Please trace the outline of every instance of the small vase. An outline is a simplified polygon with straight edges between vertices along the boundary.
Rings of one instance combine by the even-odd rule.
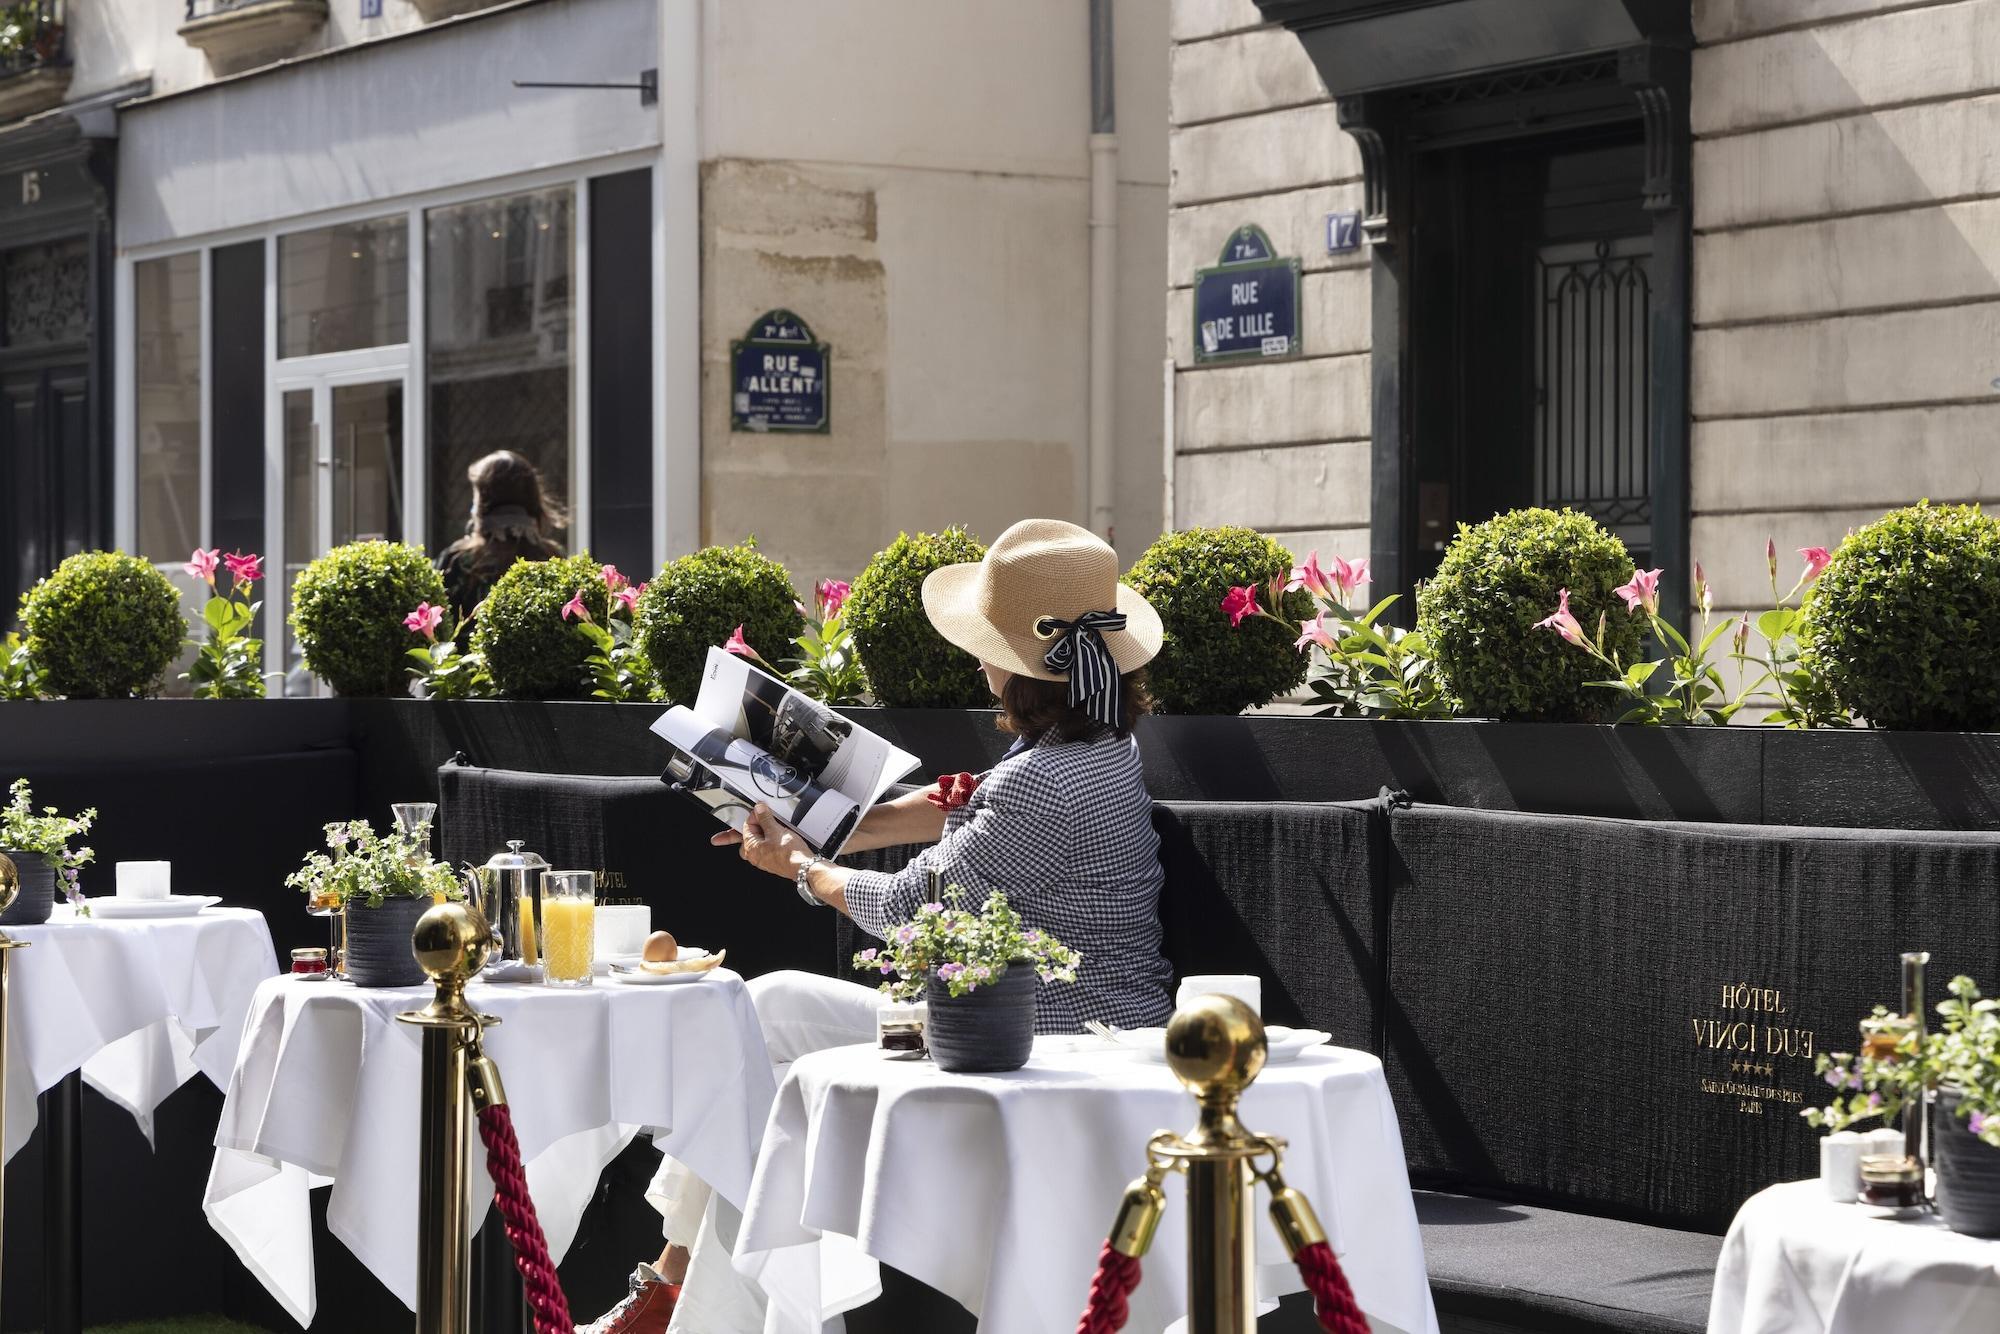
[[[1937,1173],[1937,1207],[1946,1225],[1957,1232],[1980,1237],[2000,1237],[2000,1149],[1985,1143],[1972,1133],[1966,1120],[1958,1114],[1960,1099],[1958,1090],[1947,1087],[1938,1091],[1932,1125],[1932,1156]]]
[[[1034,1032],[1034,1007],[1038,977],[1031,962],[1020,960],[1009,964],[999,979],[957,998],[950,995],[948,984],[931,969],[926,982],[927,1021],[925,1035],[933,1060],[943,1070],[956,1073],[1004,1072],[1021,1068],[1030,1057]]]
[[[12,861],[19,876],[19,892],[13,903],[0,916],[0,927],[36,925],[44,923],[51,917],[55,893],[56,872],[39,853],[0,849],[0,854]]]
[[[343,971],[349,980],[361,987],[395,987],[422,984],[427,977],[415,957],[411,940],[417,920],[433,903],[428,895],[419,897],[391,896],[384,899],[381,906],[371,908],[363,901],[350,902],[345,910],[347,924]]]

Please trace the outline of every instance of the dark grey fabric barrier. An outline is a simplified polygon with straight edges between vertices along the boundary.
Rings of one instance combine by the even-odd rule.
[[[1766,1184],[1816,1173],[1816,1135],[1797,1114],[1829,1092],[1811,1071],[1816,1050],[1852,1050],[1858,1019],[1874,1001],[1896,1002],[1900,950],[1930,949],[1933,1001],[1954,972],[2000,981],[2000,835],[1682,824],[1417,807],[1392,811],[1386,1061],[1415,1183],[1520,1199],[1681,1227],[1722,1230],[1742,1200]]]
[[[600,898],[649,904],[654,924],[689,944],[729,950],[729,965],[748,977],[783,968],[827,972],[831,912],[806,907],[784,881],[747,866],[733,849],[712,848],[706,840],[723,826],[654,778],[559,775],[444,765],[438,771],[441,799],[438,821],[443,856],[479,864],[517,838],[556,868],[598,870]]]

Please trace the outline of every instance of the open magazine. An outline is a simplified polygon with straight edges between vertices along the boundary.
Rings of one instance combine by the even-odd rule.
[[[674,705],[651,726],[674,750],[661,780],[709,808],[724,823],[739,829],[755,804],[763,801],[821,857],[837,856],[864,812],[921,761],[735,655],[710,647],[694,707]]]

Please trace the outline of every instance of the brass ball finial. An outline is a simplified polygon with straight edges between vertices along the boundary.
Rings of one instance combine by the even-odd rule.
[[[1233,1101],[1256,1077],[1265,1064],[1267,1050],[1265,1034],[1260,1018],[1248,1005],[1231,996],[1205,994],[1177,1011],[1168,1025],[1165,1041],[1168,1063],[1177,1077],[1205,1102],[1219,1096]]]
[[[20,891],[20,876],[18,868],[14,862],[4,854],[0,854],[0,914],[12,906]]]
[[[486,962],[491,950],[490,936],[476,913],[463,902],[446,902],[427,909],[419,919],[413,933],[412,946],[415,959],[434,983],[455,980],[461,983],[479,972]]]

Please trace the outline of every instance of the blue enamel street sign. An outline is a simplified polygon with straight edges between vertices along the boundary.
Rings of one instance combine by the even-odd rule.
[[[744,338],[731,341],[732,379],[731,430],[766,433],[826,433],[829,428],[829,346],[816,341],[808,325],[791,311],[777,308],[754,320]]]
[[[1194,353],[1197,364],[1290,357],[1299,354],[1300,296],[1300,260],[1275,258],[1267,235],[1258,226],[1245,225],[1230,236],[1215,267],[1199,270],[1195,276],[1194,311]]]

